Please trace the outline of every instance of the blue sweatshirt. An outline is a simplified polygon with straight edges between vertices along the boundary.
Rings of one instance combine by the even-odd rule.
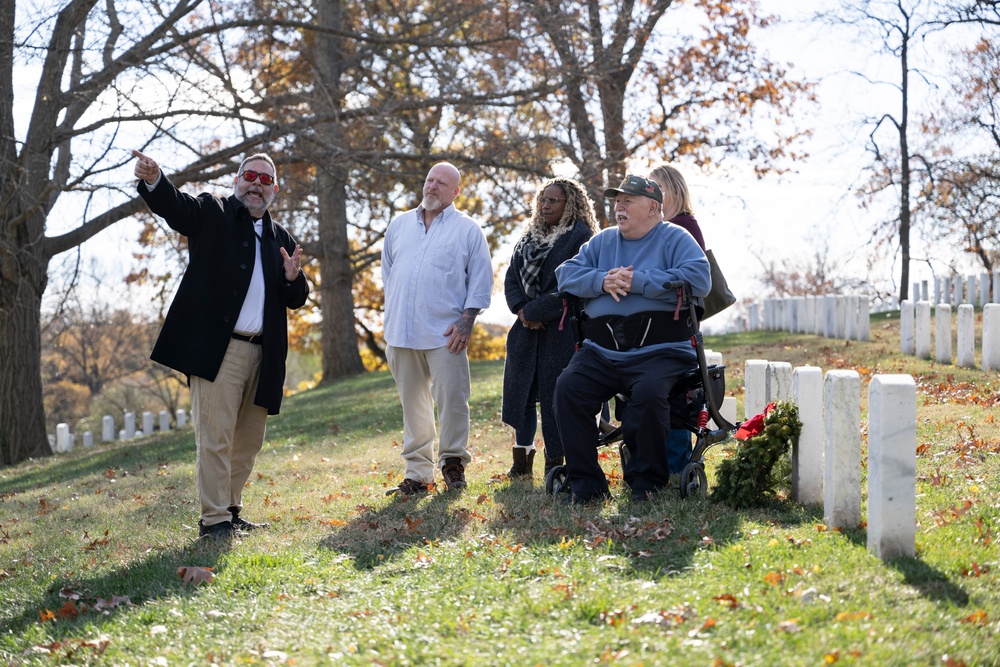
[[[612,315],[628,315],[645,311],[674,311],[677,306],[677,290],[665,290],[662,284],[680,279],[688,283],[692,296],[705,297],[711,289],[710,267],[705,254],[687,231],[677,225],[661,222],[643,237],[634,240],[624,239],[617,227],[605,228],[582,246],[578,254],[558,267],[556,273],[559,290],[580,297],[587,313],[591,318]],[[632,291],[619,301],[603,291],[603,280],[609,269],[633,266]],[[693,356],[694,351],[689,342],[664,343],[624,352],[608,350],[589,341],[584,342],[611,359],[623,359],[634,355],[669,349]]]

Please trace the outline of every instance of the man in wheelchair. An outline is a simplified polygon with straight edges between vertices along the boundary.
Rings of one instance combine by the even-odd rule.
[[[578,254],[556,269],[559,291],[581,298],[584,342],[556,382],[554,407],[564,447],[572,503],[587,503],[610,496],[607,480],[598,460],[596,418],[603,404],[618,393],[631,395],[622,423],[623,440],[630,454],[623,463],[623,477],[634,500],[643,500],[667,485],[669,477],[665,443],[670,424],[669,393],[679,377],[699,364],[691,340],[697,325],[681,305],[681,290],[664,288],[666,282],[685,281],[694,297],[706,296],[711,288],[710,268],[704,252],[685,229],[661,220],[662,193],[655,181],[628,174],[619,187],[606,189],[605,197],[614,199],[615,226],[603,230],[582,246]]]

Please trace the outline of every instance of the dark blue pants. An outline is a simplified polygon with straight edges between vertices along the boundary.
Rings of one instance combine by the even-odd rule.
[[[623,471],[624,482],[636,493],[657,491],[668,484],[669,470],[665,445],[670,425],[669,393],[679,376],[698,364],[695,359],[664,353],[645,354],[625,361],[611,361],[585,345],[574,356],[557,380],[554,398],[554,406],[566,457],[567,470],[572,493],[577,500],[586,501],[609,495],[607,480],[598,460],[596,418],[603,404],[617,393],[624,393],[631,398],[622,420],[623,438],[629,450],[629,460]]]

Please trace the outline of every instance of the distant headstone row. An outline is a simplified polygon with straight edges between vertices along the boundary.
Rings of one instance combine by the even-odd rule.
[[[934,304],[948,304],[954,307],[963,304],[978,305],[982,307],[990,303],[1000,303],[1000,271],[992,276],[985,272],[978,275],[969,275],[961,276],[956,274],[948,277],[935,278],[933,285],[933,301],[931,301],[928,281],[913,282],[910,300],[915,302],[924,301],[930,301]]]
[[[154,430],[154,414],[148,410],[142,413],[143,422],[141,431],[136,429],[135,413],[129,412],[124,413],[124,426],[117,434],[117,439],[126,440],[153,434]],[[50,445],[55,453],[70,452],[74,446],[75,436],[70,431],[69,424],[61,423],[56,426],[56,432],[54,436],[50,435]],[[102,418],[102,441],[108,442],[116,440],[115,422],[113,417],[106,415]],[[171,430],[171,422],[169,410],[161,410],[158,415],[158,425],[160,433]],[[187,424],[187,412],[183,409],[178,409],[175,414],[177,429],[184,428]],[[86,448],[94,446],[93,434],[89,431],[85,431],[82,435],[82,446]]]
[[[950,364],[954,362],[959,366],[969,368],[975,367],[975,307],[970,304],[959,304],[957,311],[957,356],[953,345],[952,326],[952,308],[950,304],[940,302],[933,306],[929,301],[914,302],[907,300],[900,303],[900,352],[924,359],[931,359],[932,307],[934,324],[934,359],[939,363]],[[983,306],[982,343],[981,365],[983,370],[1000,369],[1000,304],[988,303]]]
[[[870,340],[869,320],[871,297],[867,295],[826,295],[764,299],[762,320],[759,303],[748,305],[747,330],[766,330],[819,335],[830,338],[866,341]]]
[[[831,370],[824,375],[818,367],[791,367],[790,363],[748,359],[745,364],[745,412],[748,417],[762,412],[768,403],[777,400],[790,400],[798,406],[802,429],[798,443],[792,453],[792,496],[802,504],[824,504],[824,523],[835,529],[855,529],[861,525],[861,382],[857,371]],[[868,492],[867,544],[870,551],[884,560],[915,556],[916,513],[916,386],[910,375],[876,375],[870,380],[868,395]]]

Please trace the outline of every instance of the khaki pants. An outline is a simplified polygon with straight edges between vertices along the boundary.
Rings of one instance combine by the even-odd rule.
[[[471,459],[467,449],[470,421],[469,399],[471,392],[469,364],[465,350],[458,354],[451,354],[446,347],[424,350],[387,346],[386,354],[390,370],[396,382],[403,411],[404,436],[402,457],[406,463],[405,477],[429,484],[434,481],[435,468],[441,468],[446,458],[459,458],[464,467]],[[435,425],[434,410],[436,404],[440,428],[437,464],[434,455]]]
[[[190,382],[197,451],[197,482],[201,506],[201,520],[203,525],[208,526],[231,520],[232,516],[229,507],[242,507],[242,492],[264,440],[267,409],[253,404],[258,382],[262,351],[261,345],[233,339],[230,343],[214,383],[196,376],[190,377]]]

